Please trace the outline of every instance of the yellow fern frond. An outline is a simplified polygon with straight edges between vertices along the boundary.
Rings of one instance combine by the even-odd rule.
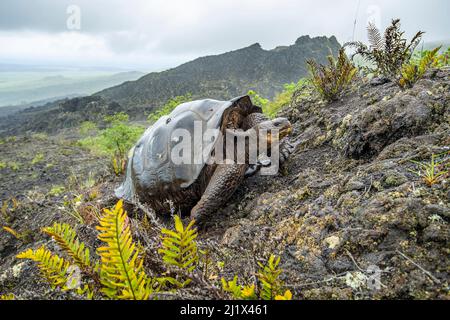
[[[20,234],[11,228],[7,227],[8,226],[3,226],[4,231],[8,232],[9,233],[15,237],[15,238],[20,240],[21,236]]]
[[[290,290],[285,290],[287,291],[283,294],[285,295],[277,295],[275,298],[275,300],[292,300],[292,294]]]
[[[68,277],[67,272],[69,267],[69,263],[62,258],[55,254],[53,254],[43,246],[36,250],[29,249],[25,251],[18,254],[16,258],[23,259],[29,259],[34,261],[38,263],[38,267],[46,280],[48,281],[53,288],[57,287],[61,287],[63,290],[67,290],[66,285],[68,281]]]
[[[175,224],[175,230],[162,229],[162,247],[159,251],[162,255],[163,259],[167,264],[175,266],[190,272],[194,270],[197,265],[199,258],[197,243],[195,241],[198,235],[197,231],[194,227],[195,220],[193,220],[185,227],[184,227],[180,217],[176,215],[174,216]]]
[[[237,285],[238,279],[237,275],[231,281],[227,281],[223,278],[221,279],[222,285],[223,290],[231,294],[233,298],[238,299],[248,300],[252,300],[256,299],[255,286],[254,284],[250,286]]]
[[[54,238],[57,243],[74,261],[81,269],[85,269],[90,268],[90,254],[89,249],[84,246],[86,245],[78,240],[76,232],[72,229],[70,225],[66,224],[54,223],[55,224],[51,227],[42,228],[43,232]]]
[[[266,265],[259,263],[260,269],[257,276],[261,284],[260,294],[260,298],[264,300],[271,300],[278,296],[281,290],[282,284],[279,279],[279,275],[281,274],[282,270],[278,268],[280,257],[276,257],[275,255],[271,255]]]
[[[15,300],[15,298],[14,294],[3,294],[5,295],[0,295],[0,300]]]
[[[152,291],[152,282],[145,273],[143,267],[143,261],[139,257],[140,253],[132,239],[127,214],[123,209],[123,202],[121,199],[112,210],[104,209],[104,215],[101,217],[100,224],[97,228],[100,232],[98,238],[107,244],[97,250],[101,258],[100,273],[100,281],[104,287],[102,290],[108,297],[112,298],[142,300],[148,299]]]

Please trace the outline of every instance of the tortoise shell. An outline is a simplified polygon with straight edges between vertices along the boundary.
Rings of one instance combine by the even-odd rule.
[[[193,101],[181,104],[174,109],[169,115],[163,116],[147,129],[134,147],[130,150],[125,181],[115,191],[117,197],[132,201],[137,192],[145,192],[147,196],[157,196],[161,190],[177,190],[187,188],[196,181],[214,149],[217,136],[224,127],[222,123],[228,115],[227,110],[234,108],[244,116],[254,112],[261,112],[260,108],[253,106],[249,96],[245,96],[226,101],[221,101],[209,99]],[[191,139],[190,147],[190,154],[182,155],[191,160],[182,163],[173,161],[172,152],[178,152],[177,146],[184,139]],[[213,134],[207,135],[202,135],[207,131]],[[189,154],[189,148],[182,151]]]

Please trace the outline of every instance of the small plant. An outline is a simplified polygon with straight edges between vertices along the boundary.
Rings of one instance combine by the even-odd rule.
[[[144,131],[144,127],[129,124],[129,116],[122,112],[114,115],[105,117],[105,122],[109,123],[109,127],[99,132],[97,136],[85,138],[79,141],[80,144],[88,148],[93,152],[109,156],[111,160],[111,167],[113,172],[117,175],[121,175],[125,171],[128,151],[134,144]]]
[[[290,83],[284,84],[284,88],[282,92],[278,93],[273,100],[266,99],[261,96],[253,90],[248,91],[247,95],[249,95],[254,105],[261,107],[264,114],[271,118],[276,117],[277,113],[285,107],[291,102],[292,97],[295,92],[301,89],[305,89],[308,79],[302,79],[295,83]],[[303,92],[306,93],[306,90]]]
[[[85,224],[85,220],[83,216],[81,214],[79,210],[80,205],[82,204],[83,196],[82,194],[79,194],[70,199],[66,196],[65,195],[64,200],[63,204],[66,212],[79,223],[81,224]]]
[[[161,231],[162,247],[159,252],[162,256],[164,262],[169,265],[177,268],[188,273],[188,274],[194,271],[199,261],[199,254],[197,244],[195,241],[198,235],[197,231],[194,227],[195,220],[193,220],[185,227],[184,227],[180,217],[177,215],[174,215],[175,229],[171,230],[163,228]],[[183,287],[190,283],[190,279],[181,281],[174,279],[165,279],[179,287]]]
[[[263,300],[292,300],[292,293],[288,290],[282,293],[283,284],[279,278],[279,277],[282,272],[278,267],[280,261],[280,257],[276,257],[275,255],[271,255],[266,264],[258,263],[260,269],[256,275],[260,285],[259,290],[259,298]],[[222,277],[222,284],[223,290],[231,294],[236,299],[241,299],[252,300],[256,299],[258,295],[255,289],[255,285],[246,286],[238,285],[238,278],[236,275],[232,281],[227,281]]]
[[[223,278],[221,279],[222,283],[222,287],[224,291],[230,293],[234,299],[243,300],[255,300],[257,297],[255,290],[255,285],[238,285],[238,276],[235,276],[232,281],[227,281]]]
[[[368,28],[369,47],[361,42],[351,42],[344,45],[344,47],[350,47],[356,50],[352,57],[359,55],[375,66],[375,68],[371,67],[367,67],[368,71],[378,76],[382,76],[394,82],[398,77],[404,64],[408,63],[412,56],[415,49],[420,42],[424,32],[418,31],[409,43],[404,37],[404,33],[400,29],[400,19],[395,19],[382,35],[380,31],[374,24],[369,23]]]
[[[56,196],[55,197],[59,196],[63,194],[65,190],[65,187],[60,185],[54,185],[47,194],[52,197]]]
[[[17,162],[13,161],[8,163],[9,168],[13,171],[18,171],[20,168],[20,164]]]
[[[192,93],[188,93],[184,95],[177,96],[168,100],[167,101],[161,108],[156,111],[149,114],[148,119],[149,121],[154,122],[155,122],[162,116],[170,114],[177,106],[183,103],[188,102],[192,100]]]
[[[13,198],[8,200],[8,199],[3,201],[0,210],[1,218],[7,223],[11,222],[13,218],[14,213],[19,207],[19,201],[15,198]]]
[[[0,295],[0,300],[6,301],[7,300],[15,300],[16,298],[14,294],[3,294],[5,295]]]
[[[7,163],[2,161],[0,161],[0,170],[5,169],[3,168],[7,168]]]
[[[335,101],[339,99],[343,93],[350,85],[358,69],[351,63],[346,54],[344,49],[341,49],[336,60],[332,55],[328,56],[329,65],[319,65],[313,60],[308,60],[307,63],[310,71],[312,84],[321,96],[323,98],[328,101]]]
[[[442,67],[450,65],[450,47],[448,47],[447,50],[438,56],[438,63],[437,65],[438,67]]]
[[[411,170],[410,171],[421,177],[426,185],[430,187],[440,182],[441,179],[449,175],[450,165],[450,158],[447,157],[439,161],[436,160],[440,158],[440,155],[433,154],[429,163],[424,163],[412,160],[410,161],[418,166],[418,170],[415,171]]]
[[[437,47],[431,51],[425,51],[419,60],[415,60],[411,59],[411,61],[403,66],[401,72],[401,76],[398,82],[399,86],[403,88],[407,87],[411,88],[418,80],[422,78],[426,71],[430,68],[436,66],[439,62],[438,57],[438,53],[441,47]]]
[[[9,233],[15,237],[16,239],[20,239],[20,234],[18,232],[11,228],[6,226],[3,226],[3,230]]]
[[[32,165],[34,165],[39,163],[43,161],[44,159],[44,155],[43,153],[39,153],[32,159],[31,164]]]

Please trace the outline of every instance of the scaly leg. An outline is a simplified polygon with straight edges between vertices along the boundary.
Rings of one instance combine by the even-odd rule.
[[[245,171],[247,170],[248,165],[244,164],[222,164],[218,165],[207,186],[207,187],[198,203],[196,205],[191,211],[191,218],[196,220],[198,225],[202,225],[208,218],[212,214],[224,204],[231,196],[237,188],[244,178]]]

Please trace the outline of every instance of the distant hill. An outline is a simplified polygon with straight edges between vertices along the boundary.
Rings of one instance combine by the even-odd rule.
[[[126,107],[133,106],[143,106],[151,109],[159,106],[168,99],[175,96],[190,93],[196,98],[207,97],[221,99],[225,99],[244,94],[251,88],[269,99],[282,90],[284,84],[297,81],[308,74],[305,63],[306,59],[314,58],[323,63],[331,50],[334,54],[339,50],[340,45],[335,37],[317,37],[301,36],[293,45],[278,47],[272,50],[265,50],[257,43],[248,47],[218,55],[202,57],[166,71],[151,73],[135,81],[130,81],[114,87],[106,89],[96,94],[110,101],[115,101]]]
[[[0,106],[28,105],[30,104],[35,105],[41,101],[50,101],[66,97],[81,96],[89,95],[105,88],[120,84],[129,80],[135,80],[144,75],[144,73],[133,71],[107,74],[84,71],[79,74],[71,72],[67,76],[64,71],[39,71],[32,69],[33,71],[25,72],[27,71],[6,71],[8,75],[0,74]],[[2,110],[0,107],[0,114]]]

